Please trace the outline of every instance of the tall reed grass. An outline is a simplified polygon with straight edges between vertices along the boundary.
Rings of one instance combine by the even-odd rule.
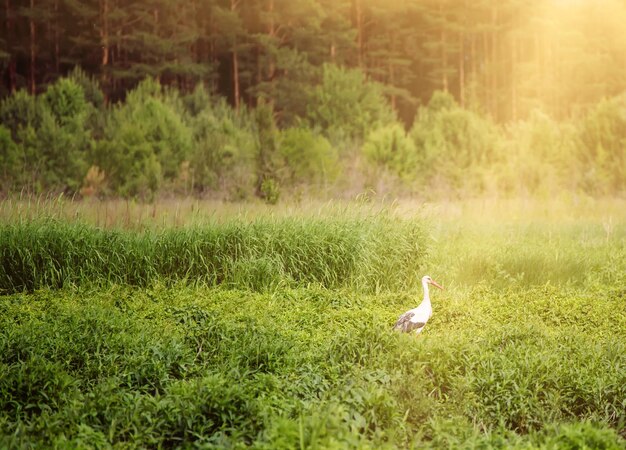
[[[250,221],[236,220],[208,223],[198,226],[139,231],[116,229],[102,229],[84,224],[44,218],[0,225],[0,290],[4,292],[31,291],[45,286],[55,288],[88,282],[106,282],[145,286],[157,280],[172,281],[178,280],[259,290],[279,286],[318,284],[328,288],[344,286],[369,291],[375,291],[404,288],[413,285],[426,254],[427,238],[420,222],[400,220],[381,215],[374,217],[357,219],[327,218],[309,219],[287,218],[261,218]]]

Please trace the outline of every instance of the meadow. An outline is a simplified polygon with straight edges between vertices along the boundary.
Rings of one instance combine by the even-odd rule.
[[[626,200],[566,197],[542,200],[481,199],[438,203],[357,201],[326,203],[304,202],[277,206],[184,200],[145,204],[127,201],[95,202],[5,200],[0,206],[0,448],[248,448],[283,449],[368,448],[545,448],[626,448]],[[420,337],[395,333],[390,329],[399,315],[421,301],[420,277],[427,273],[447,288],[432,294],[434,314]]]

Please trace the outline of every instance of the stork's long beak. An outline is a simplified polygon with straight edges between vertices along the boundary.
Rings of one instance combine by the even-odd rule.
[[[433,280],[431,280],[430,283],[431,284],[438,288],[442,290],[444,290],[444,288],[439,284]]]

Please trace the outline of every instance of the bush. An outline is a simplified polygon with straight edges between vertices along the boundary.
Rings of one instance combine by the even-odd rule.
[[[26,90],[18,90],[10,96],[2,100],[0,104],[0,123],[11,131],[13,138],[17,139],[19,131],[27,126],[38,127],[40,123],[41,115],[41,103],[37,101],[37,97],[30,95]]]
[[[576,165],[574,143],[574,136],[567,124],[559,123],[540,111],[535,110],[528,120],[518,122],[507,127],[506,146],[506,152],[501,161],[495,164],[496,170],[497,185],[500,191],[509,193],[552,194],[563,188],[575,189],[577,180],[572,175],[576,170]]]
[[[1,103],[0,108],[0,116],[10,129],[22,163],[15,174],[16,184],[26,186],[35,191],[67,190],[71,192],[77,192],[87,169],[86,160],[90,143],[90,131],[86,128],[87,105],[82,88],[71,79],[61,78],[55,83],[49,86],[45,93],[36,98],[21,90]]]
[[[20,156],[20,150],[13,140],[9,129],[0,124],[0,192],[9,190],[17,182],[19,175],[22,171]]]
[[[128,95],[125,103],[116,107],[112,112],[105,129],[105,137],[97,146],[94,159],[95,164],[105,171],[108,177],[109,185],[115,192],[124,196],[150,197],[160,188],[162,180],[171,181],[176,179],[183,161],[188,158],[192,143],[192,132],[172,105],[173,100],[164,93],[157,82],[147,79]]]
[[[310,126],[322,128],[328,137],[337,138],[346,137],[358,139],[363,139],[371,128],[392,123],[396,116],[382,93],[382,88],[374,82],[368,81],[363,73],[359,70],[347,69],[330,64],[325,64],[323,68],[321,84],[313,90],[308,104],[307,117]]]
[[[193,143],[189,158],[189,173],[191,190],[201,193],[213,190],[222,192],[232,199],[238,197],[246,197],[254,192],[255,182],[255,157],[257,150],[256,134],[253,123],[246,111],[236,113],[224,100],[210,97],[203,87],[199,86],[193,93],[183,99],[186,113],[185,119],[193,134]]]
[[[264,199],[266,203],[273,205],[277,204],[280,197],[280,186],[278,182],[273,178],[266,178],[261,182],[260,191],[260,196]]]
[[[282,183],[291,187],[303,184],[313,185],[318,184],[324,184],[335,179],[338,173],[338,154],[325,137],[316,134],[307,128],[297,127],[280,131],[279,153],[282,160],[280,170]]]
[[[71,79],[67,78],[61,78],[54,84],[49,86],[43,97],[45,104],[55,120],[62,126],[67,125],[79,125],[84,118],[87,108],[87,104],[84,91],[81,86]],[[79,120],[78,124],[75,120]]]
[[[363,152],[369,161],[379,166],[389,170],[398,177],[404,181],[410,183],[414,178],[419,169],[417,165],[417,157],[415,144],[407,135],[403,127],[399,124],[395,124],[380,128],[370,132],[363,146]]]
[[[467,190],[474,192],[484,189],[486,182],[484,169],[498,160],[499,133],[497,127],[489,120],[471,111],[463,109],[457,105],[449,93],[435,92],[427,106],[420,109],[409,135],[414,140],[418,157],[419,177],[421,182],[432,187],[438,184],[458,190]]]
[[[91,76],[90,76],[79,67],[75,67],[68,77],[73,82],[81,87],[84,93],[85,100],[97,110],[104,108],[105,104],[105,99],[104,94],[100,87],[99,83]]]
[[[593,194],[607,194],[626,191],[626,94],[618,97],[603,100],[582,119],[579,125],[579,142],[577,155],[581,165],[582,185],[585,190]]]

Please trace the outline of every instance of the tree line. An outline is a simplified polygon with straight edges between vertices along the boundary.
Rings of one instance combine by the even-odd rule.
[[[321,82],[325,63],[361,70],[371,80],[380,83],[390,104],[405,124],[410,126],[420,104],[426,104],[436,89],[451,93],[462,107],[478,108],[500,122],[527,118],[537,106],[558,120],[579,115],[604,97],[613,97],[625,90],[626,42],[622,29],[626,19],[626,1],[604,0],[571,2],[551,0],[131,0],[5,0],[0,8],[0,96],[6,96],[24,87],[32,94],[44,92],[47,85],[79,66],[98,80],[107,101],[117,101],[148,75],[161,83],[189,93],[200,82],[210,91],[226,98],[235,109],[255,106],[261,99],[272,104],[280,125],[291,125],[303,115],[305,94]]]
[[[601,195],[612,195],[626,192],[626,94],[602,100],[579,117],[560,121],[537,109],[526,119],[504,124],[497,123],[492,116],[461,105],[449,92],[435,91],[429,101],[419,109],[410,128],[404,125],[386,96],[384,86],[369,79],[362,71],[325,63],[320,84],[302,96],[305,107],[291,125],[280,126],[273,102],[261,98],[254,108],[231,106],[227,100],[210,92],[201,82],[190,92],[165,85],[149,77],[128,92],[123,102],[107,103],[98,80],[78,69],[48,85],[44,92],[33,95],[21,89],[0,101],[0,194],[62,192],[87,196],[115,196],[150,199],[159,194],[205,195],[234,200],[243,200],[258,197],[275,204],[283,194],[324,196],[351,195],[371,190],[382,194],[432,196],[497,194],[502,195],[554,195],[564,191]]]
[[[0,11],[0,192],[55,192],[147,198],[166,192],[245,199],[255,195],[273,203],[284,193],[322,192],[344,195],[369,190],[412,194],[541,193],[548,195],[563,189],[603,196],[626,190],[626,79],[622,75],[626,65],[626,1],[614,0],[587,2],[496,0],[82,0],[5,0]]]

